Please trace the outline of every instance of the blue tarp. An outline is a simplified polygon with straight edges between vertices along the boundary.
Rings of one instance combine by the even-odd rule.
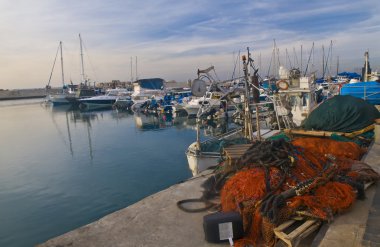
[[[150,89],[162,89],[164,85],[164,80],[160,78],[150,78],[148,79],[141,79],[137,81],[141,88]]]
[[[339,76],[344,76],[350,79],[355,78],[359,78],[362,76],[354,72],[342,72],[337,75]]]
[[[380,83],[375,81],[370,81],[372,82],[365,82],[349,83],[344,85],[341,89],[341,95],[349,95],[366,100],[368,103],[376,105],[380,104]]]
[[[320,83],[325,83],[326,81],[326,80],[322,78],[319,78],[315,80],[315,83],[322,84]]]

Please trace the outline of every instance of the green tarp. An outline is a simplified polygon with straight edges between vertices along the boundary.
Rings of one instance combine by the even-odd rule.
[[[327,100],[321,104],[314,110],[311,113],[307,119],[306,118],[301,127],[307,130],[318,130],[342,132],[351,132],[360,130],[374,123],[374,119],[380,118],[380,113],[375,107],[362,99],[347,95],[337,95]]]

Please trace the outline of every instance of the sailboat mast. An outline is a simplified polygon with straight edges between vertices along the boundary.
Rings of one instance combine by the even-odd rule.
[[[62,83],[64,86],[64,73],[63,62],[62,47],[62,41],[60,41],[60,48],[61,62],[61,67],[62,79]]]
[[[323,80],[325,76],[325,58],[324,47],[322,44],[322,76]]]
[[[339,73],[339,56],[337,56],[337,62],[336,75],[340,74]]]
[[[301,66],[300,64],[301,70],[300,68],[301,75],[303,72],[303,46],[301,43],[301,50],[300,48],[301,53],[300,57],[301,63],[300,61]]]
[[[136,79],[137,81],[138,79],[138,77],[137,70],[138,72],[137,67],[137,56],[135,56],[135,65],[136,73],[135,71]]]
[[[131,82],[133,82],[133,66],[132,57],[130,57],[130,68]]]
[[[84,69],[83,56],[82,41],[80,33],[79,35],[80,44],[80,48],[81,64],[81,76],[82,84],[84,81],[85,85],[86,87],[87,85],[86,86],[87,82],[85,80]]]

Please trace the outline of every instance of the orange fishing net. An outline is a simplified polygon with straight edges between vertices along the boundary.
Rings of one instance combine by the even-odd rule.
[[[290,218],[297,211],[306,211],[307,215],[324,220],[330,220],[334,214],[341,213],[352,205],[356,198],[355,190],[351,182],[360,178],[362,181],[370,179],[375,180],[380,176],[369,167],[355,163],[364,152],[357,144],[349,142],[339,142],[334,140],[319,138],[299,138],[292,142],[295,148],[288,158],[294,160],[292,167],[287,168],[261,165],[251,168],[247,167],[239,171],[227,181],[221,191],[221,199],[222,211],[237,211],[241,213],[246,234],[245,238],[237,241],[235,246],[273,246],[275,242],[273,228]],[[263,203],[269,201],[270,195],[278,198],[267,205],[268,208],[273,209],[270,213],[263,211]],[[285,196],[296,187],[299,195]],[[332,162],[327,158],[326,154],[332,154],[335,158]],[[284,202],[280,200],[282,195],[284,195]],[[267,186],[273,191],[267,191]]]
[[[327,154],[331,154],[337,157],[345,158],[349,158],[355,160],[359,160],[361,156],[365,151],[360,146],[353,142],[341,142],[334,140],[330,139],[310,137],[304,138],[298,138],[292,141],[292,144],[317,153],[322,155]]]

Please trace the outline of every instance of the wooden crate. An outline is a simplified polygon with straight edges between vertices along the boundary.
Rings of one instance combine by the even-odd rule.
[[[292,219],[285,222],[274,229],[274,233],[278,239],[284,243],[289,247],[293,247],[298,246],[299,243],[308,236],[316,230],[318,229],[321,224],[320,220],[311,219],[309,220]],[[298,223],[298,226],[293,229],[289,232],[289,229],[296,223]],[[288,232],[290,233],[285,233]]]
[[[251,144],[237,144],[226,148],[224,148],[224,150],[223,154],[224,154],[228,165],[233,166],[231,165],[235,165],[238,160],[241,156],[245,154],[245,152],[253,145]]]

